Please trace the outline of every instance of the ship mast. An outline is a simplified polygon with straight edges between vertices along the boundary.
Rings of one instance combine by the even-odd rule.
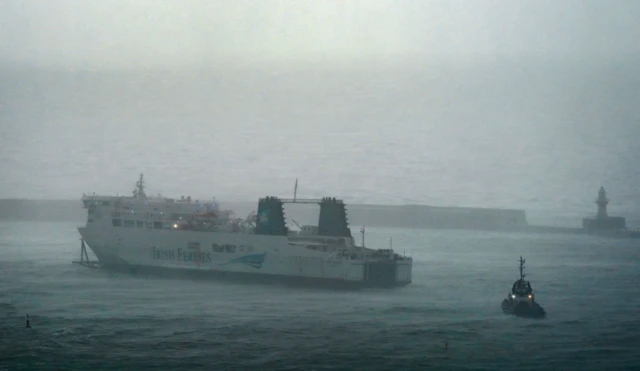
[[[295,204],[296,200],[298,184],[298,179],[296,178],[294,189],[294,194],[293,201]]]
[[[143,175],[141,172],[139,179],[136,183],[136,188],[133,193],[134,193],[134,196],[140,199],[146,199],[146,195],[144,191],[144,180]]]
[[[525,274],[524,273],[524,265],[526,261],[526,260],[521,257],[523,256],[521,256],[519,261],[520,263],[520,268],[519,266],[520,274],[520,280],[523,281],[524,281]]]

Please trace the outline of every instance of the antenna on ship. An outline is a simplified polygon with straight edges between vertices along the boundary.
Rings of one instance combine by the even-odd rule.
[[[296,178],[294,189],[294,194],[293,201],[295,204],[296,200],[297,194],[298,183],[298,179]]]
[[[140,175],[139,179],[136,183],[136,188],[134,191],[134,196],[141,199],[146,199],[146,195],[144,191],[144,178],[143,173],[140,173]]]
[[[361,230],[362,238],[362,246],[364,249],[365,245],[365,226],[362,226]]]
[[[519,262],[520,262],[520,266],[519,271],[520,269],[520,280],[523,281],[524,281],[525,274],[524,273],[524,265],[526,261],[526,260],[522,258],[522,256],[521,255]]]

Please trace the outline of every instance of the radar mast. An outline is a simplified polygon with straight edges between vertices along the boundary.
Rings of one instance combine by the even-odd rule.
[[[146,195],[144,191],[144,177],[142,173],[141,172],[139,179],[136,183],[136,189],[134,189],[133,194],[135,198],[142,199],[146,199]]]
[[[520,271],[520,280],[523,281],[524,281],[524,277],[526,276],[524,273],[524,265],[526,261],[526,260],[521,257],[523,256],[521,256],[519,261],[520,265],[519,269]]]

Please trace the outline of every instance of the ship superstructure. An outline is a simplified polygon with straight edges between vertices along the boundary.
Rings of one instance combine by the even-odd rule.
[[[371,249],[355,243],[347,222],[345,202],[334,198],[310,199],[266,197],[259,200],[257,211],[244,218],[237,218],[231,210],[222,210],[215,201],[193,201],[188,197],[177,200],[163,197],[150,198],[146,196],[142,174],[131,197],[83,196],[83,205],[88,210],[86,226],[78,228],[83,240],[94,253],[103,267],[134,271],[177,271],[199,275],[265,279],[269,278],[281,281],[328,285],[334,287],[385,287],[402,286],[411,283],[412,258],[399,255],[391,249]],[[318,226],[304,226],[300,232],[293,232],[285,225],[284,203],[320,204]],[[364,226],[361,230],[364,239]]]

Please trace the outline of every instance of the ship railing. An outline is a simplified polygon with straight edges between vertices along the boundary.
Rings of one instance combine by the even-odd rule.
[[[397,253],[394,260],[402,261],[407,260],[412,260],[412,257],[408,256],[402,256],[398,254]]]
[[[278,198],[279,201],[283,203],[290,203],[311,204],[318,204],[322,203],[323,199],[305,199],[297,198],[293,199],[285,198]],[[340,204],[345,203],[341,200],[335,198],[334,202]],[[260,199],[263,200],[265,199]]]

